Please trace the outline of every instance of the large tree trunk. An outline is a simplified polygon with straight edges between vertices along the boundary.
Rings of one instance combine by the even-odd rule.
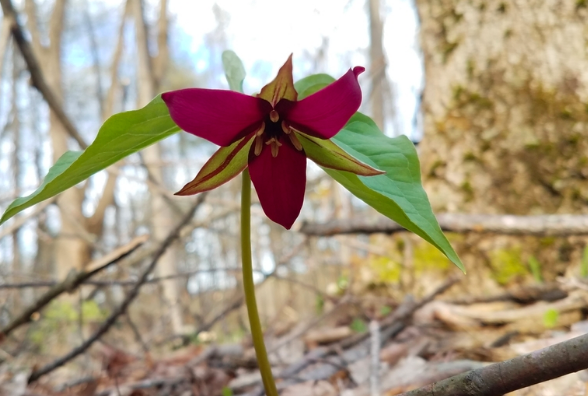
[[[133,4],[133,12],[136,31],[136,36],[138,55],[138,107],[145,106],[158,92],[160,82],[166,67],[167,57],[167,0],[162,0],[160,10],[158,45],[158,54],[154,57],[149,52],[149,41],[143,13],[141,0],[131,0]],[[164,196],[155,189],[151,190],[151,220],[153,236],[159,240],[163,240],[174,227],[174,212]],[[162,281],[163,297],[173,332],[177,334],[182,332],[183,324],[179,302],[178,280]],[[161,166],[161,152],[159,143],[143,149],[142,153],[150,178],[160,186],[165,186],[165,179]],[[177,272],[176,267],[177,256],[174,249],[168,249],[158,262],[157,272],[159,276],[168,276]]]
[[[79,189],[73,188],[67,190],[59,196],[57,202],[60,208],[61,220],[61,228],[55,244],[55,252],[54,259],[56,276],[62,280],[72,268],[79,270],[90,260],[91,245],[79,235],[88,235],[85,231],[85,218],[82,211],[83,192]],[[67,0],[56,0],[49,24],[49,43],[46,47],[41,44],[36,16],[36,8],[33,0],[27,0],[26,6],[28,26],[32,36],[35,53],[40,62],[47,83],[59,101],[63,103],[63,95],[61,65],[61,45]],[[68,150],[67,133],[64,127],[54,112],[50,112],[49,123],[49,131],[53,152],[53,163]]]
[[[86,219],[81,209],[85,195],[85,189],[72,188],[65,191],[58,198],[57,202],[60,209],[61,225],[60,232],[55,242],[53,260],[55,267],[55,273],[58,279],[63,279],[71,269],[80,270],[90,261],[94,241],[100,238],[106,208],[112,204],[116,180],[115,176],[109,176],[102,195],[92,216]],[[55,0],[48,25],[49,43],[41,43],[47,40],[42,40],[37,19],[37,9],[34,0],[27,0],[25,6],[27,17],[27,26],[31,36],[34,52],[39,61],[44,78],[57,99],[63,104],[62,53],[62,36],[64,29],[67,0]],[[51,110],[49,117],[49,134],[53,151],[53,163],[68,150],[68,134],[59,117]],[[115,75],[113,76],[112,85],[109,91],[109,96],[102,105],[104,119],[113,112],[112,98],[117,87]],[[113,63],[113,69],[118,69],[119,56],[115,56]]]
[[[416,0],[421,22],[421,39],[425,62],[426,82],[423,102],[424,116],[424,136],[420,149],[424,182],[435,210],[454,212],[528,214],[550,213],[588,213],[588,106],[588,54],[584,47],[588,38],[587,9],[584,2],[527,0],[512,2],[498,1],[445,0],[441,1]],[[502,250],[516,248],[523,262],[531,255],[540,255],[546,261],[559,263],[553,269],[556,274],[562,272],[575,258],[584,241],[572,238],[566,240],[518,241],[500,242]]]

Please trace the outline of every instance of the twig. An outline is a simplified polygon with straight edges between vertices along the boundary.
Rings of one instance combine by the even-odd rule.
[[[509,392],[588,368],[588,333],[575,338],[504,362],[496,363],[480,369],[472,370],[426,386],[422,388],[404,393],[399,396],[487,396],[502,395]]]
[[[377,320],[372,320],[369,325],[371,349],[370,353],[371,357],[370,366],[370,396],[379,396],[379,385],[380,353],[381,344],[380,337],[380,326]]]
[[[196,211],[206,197],[206,192],[199,195],[192,207],[179,223],[168,235],[154,254],[152,260],[143,272],[138,280],[133,287],[127,294],[124,300],[102,324],[91,337],[90,337],[83,343],[62,357],[57,359],[41,368],[32,372],[28,380],[28,384],[37,380],[42,376],[47,374],[71,360],[86,350],[97,340],[108,331],[111,326],[115,323],[119,316],[125,313],[130,304],[137,296],[142,285],[146,282],[149,275],[155,267],[158,261],[168,248],[180,234],[182,228],[190,222]]]
[[[164,276],[148,279],[145,283],[149,284],[167,280],[187,277],[198,274],[203,273],[217,272],[224,271],[228,272],[235,271],[239,271],[239,268],[223,267],[222,268],[200,269],[198,270],[181,272]],[[34,281],[30,282],[6,283],[0,284],[0,289],[16,289],[27,288],[50,287],[57,285],[60,282],[52,281]],[[94,280],[88,279],[82,284],[97,286],[131,286],[136,284],[136,280]],[[263,272],[260,270],[254,270],[257,272]]]
[[[143,339],[137,327],[133,321],[132,320],[129,313],[127,312],[125,316],[127,320],[127,322],[133,333],[136,339],[139,343],[140,344],[145,355],[145,356],[149,355],[149,348],[148,346]]]
[[[147,234],[134,239],[126,245],[119,248],[100,259],[93,262],[88,265],[88,270],[80,273],[70,272],[66,279],[55,286],[44,294],[34,303],[30,306],[10,323],[0,330],[0,342],[18,327],[31,321],[31,317],[34,313],[39,311],[64,292],[71,292],[85,281],[99,272],[129,255],[142,245],[148,239]]]
[[[12,234],[18,230],[30,219],[36,216],[55,201],[56,197],[54,197],[35,206],[35,207],[32,211],[21,216],[16,218],[14,222],[8,227],[5,227],[0,234],[0,239]]]
[[[17,15],[11,0],[0,0],[0,4],[4,15],[10,22],[12,35],[22,54],[30,74],[32,83],[39,91],[42,94],[50,108],[60,121],[70,136],[75,139],[80,147],[85,150],[87,145],[63,109],[54,93],[45,80],[42,70],[31,45],[25,37],[22,28],[18,22]]]
[[[344,354],[348,358],[342,359],[347,362],[365,357],[369,352],[369,346],[364,344],[357,346],[356,345],[363,342],[368,342],[369,333],[362,333],[350,337],[339,342],[329,347],[320,347],[311,351],[300,360],[294,363],[282,371],[277,377],[282,379],[296,377],[298,373],[310,364],[318,359],[324,359],[341,351],[348,349]],[[450,279],[422,300],[417,302],[410,300],[405,301],[397,310],[380,322],[381,331],[380,336],[380,347],[390,338],[397,334],[404,329],[408,320],[415,311],[431,301],[437,296],[443,293],[458,282],[458,278]],[[320,370],[316,367],[309,375],[299,376],[305,380],[316,380],[329,377],[333,374],[332,370]],[[259,389],[247,395],[263,395],[263,390]],[[280,382],[280,389],[287,385],[289,381]]]
[[[544,215],[530,216],[469,214],[446,213],[437,215],[437,219],[442,230],[452,232],[464,233],[468,232],[477,233],[492,233],[508,235],[564,236],[575,235],[588,235],[588,215]],[[335,220],[324,223],[304,223],[299,232],[309,235],[320,236],[330,236],[342,234],[364,234],[379,233],[392,234],[406,230],[396,223],[386,218],[381,218],[375,221],[364,218],[353,218],[355,219]]]

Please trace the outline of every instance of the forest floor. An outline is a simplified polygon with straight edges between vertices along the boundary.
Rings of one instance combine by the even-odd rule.
[[[364,325],[353,323],[342,324],[324,319],[358,302],[345,295],[333,299],[330,309],[321,316],[269,335],[266,342],[281,395],[347,396],[396,395],[457,374],[518,356],[588,333],[588,323],[585,319],[588,308],[588,284],[576,279],[560,279],[556,282],[536,284],[505,289],[503,293],[482,298],[450,298],[444,294],[459,281],[451,279],[422,299],[407,298]],[[165,353],[151,352],[147,346],[140,355],[98,340],[84,359],[92,359],[98,369],[86,375],[74,369],[58,370],[27,385],[28,377],[39,366],[31,363],[29,354],[19,355],[0,350],[0,396],[148,396],[263,395],[254,352],[249,339],[239,343],[219,344],[211,343],[191,344]],[[588,372],[579,372],[513,392],[509,395],[549,396],[588,395]]]

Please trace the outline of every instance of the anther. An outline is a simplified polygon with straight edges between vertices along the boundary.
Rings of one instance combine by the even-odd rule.
[[[270,115],[269,113],[270,119],[271,121],[275,123],[279,120],[279,115],[277,111],[275,110],[271,110]]]
[[[258,156],[261,154],[263,147],[263,140],[261,136],[257,136],[255,139],[254,155]]]
[[[291,129],[285,121],[282,121],[281,126],[284,133],[288,135],[293,131]]]
[[[295,133],[290,133],[292,134],[288,134],[288,138],[289,137],[291,142],[298,151],[302,151],[303,148]]]
[[[262,121],[262,123],[260,127],[256,132],[256,136],[260,136],[264,133],[265,129],[265,122]]]

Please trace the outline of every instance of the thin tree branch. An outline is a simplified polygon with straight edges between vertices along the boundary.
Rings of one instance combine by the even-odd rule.
[[[190,276],[202,273],[207,273],[223,271],[231,272],[239,272],[238,268],[225,267],[223,268],[201,269],[192,271],[188,271],[164,276],[156,277],[147,280],[145,283],[157,283],[166,280],[189,277]],[[59,283],[55,281],[37,281],[35,282],[30,282],[8,283],[0,284],[0,289],[17,289],[26,288],[49,287],[55,286]],[[86,285],[105,286],[131,286],[137,282],[133,280],[89,280],[82,282]],[[255,272],[259,272],[263,274],[262,270],[254,270]]]
[[[22,28],[18,22],[17,15],[11,0],[0,0],[0,4],[5,17],[10,21],[12,35],[21,52],[26,63],[30,74],[32,83],[39,91],[42,94],[50,108],[58,118],[70,136],[75,140],[82,149],[86,149],[87,145],[61,106],[59,101],[56,95],[46,82],[41,68],[32,48],[31,44],[25,37]]]
[[[69,292],[73,290],[83,283],[83,282],[104,269],[126,257],[138,248],[148,239],[146,235],[136,238],[128,244],[119,248],[102,258],[89,264],[86,271],[78,273],[70,272],[67,278],[45,293],[35,302],[6,326],[0,330],[0,342],[2,342],[9,334],[22,325],[30,322],[33,314],[39,311],[57,297],[65,292]]]
[[[133,287],[127,294],[124,300],[102,324],[91,337],[62,357],[57,359],[41,368],[32,372],[28,380],[29,384],[58,368],[85,351],[97,340],[110,329],[120,315],[124,314],[131,303],[138,295],[141,287],[146,282],[149,275],[155,268],[160,258],[172,244],[179,235],[183,227],[190,223],[195,213],[206,197],[206,193],[199,195],[191,209],[186,214],[180,222],[171,231],[155,253],[151,261]]]
[[[56,0],[54,3],[52,13],[49,22],[49,30],[48,32],[50,41],[49,44],[50,51],[54,49],[60,48],[61,44],[61,34],[64,28],[65,14],[65,7],[68,0]]]
[[[588,215],[547,215],[527,216],[505,215],[491,215],[447,213],[437,215],[437,219],[442,230],[451,232],[464,233],[468,232],[475,233],[491,233],[509,235],[563,236],[578,235],[588,235]],[[381,218],[375,221],[362,218],[352,218],[354,219],[335,220],[324,223],[304,223],[299,232],[309,235],[320,236],[330,236],[344,234],[364,234],[379,233],[392,234],[407,231],[396,223],[386,218]]]
[[[588,368],[588,333],[575,338],[507,361],[494,364],[454,376],[419,389],[404,393],[400,396],[496,396],[505,394],[509,392]]]
[[[118,40],[114,52],[110,72],[110,86],[105,96],[102,116],[104,120],[112,115],[114,111],[115,96],[119,87],[119,82],[118,71],[122,55],[125,23],[130,11],[131,4],[131,0],[126,0],[118,32]]]
[[[44,210],[55,201],[56,197],[54,197],[35,206],[35,207],[31,212],[24,215],[16,218],[14,222],[8,227],[3,229],[0,233],[0,240],[9,235],[19,230],[27,221],[36,216]]]

